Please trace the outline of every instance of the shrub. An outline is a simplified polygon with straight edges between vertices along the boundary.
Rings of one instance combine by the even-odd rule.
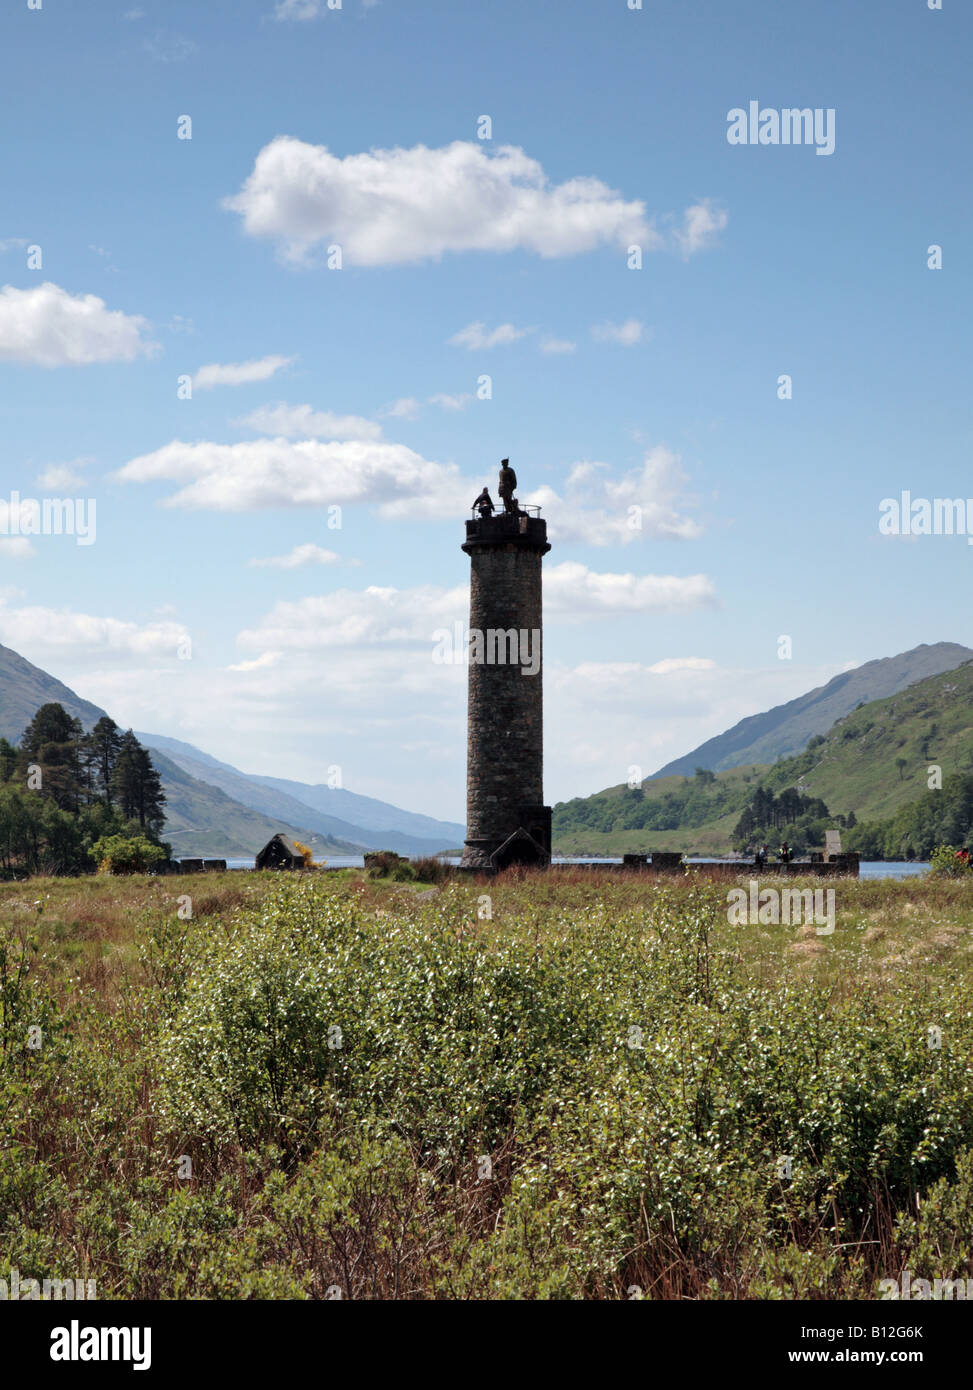
[[[432,856],[415,859],[411,865],[416,881],[433,884],[438,884],[447,881],[452,875],[452,866],[446,863],[442,859]]]
[[[6,1139],[0,1151],[0,1247],[24,1277],[90,1269],[104,1298],[323,1298],[337,1286],[345,1298],[625,1298],[634,1286],[651,1298],[864,1298],[905,1267],[920,1277],[973,1275],[973,1002],[968,944],[973,882],[846,883],[834,936],[819,940],[803,929],[730,926],[722,887],[573,870],[547,875],[517,869],[489,883],[490,918],[481,919],[484,885],[458,879],[422,896],[357,876],[251,877],[232,893],[201,896],[189,921],[175,916],[170,882],[96,879],[45,889],[0,888],[3,911],[18,927],[0,935],[0,1102]],[[29,1047],[28,1028],[42,1030],[42,1050]]]
[[[166,851],[143,835],[128,835],[117,834],[102,837],[93,845],[92,853],[98,862],[99,872],[114,874],[148,873],[159,867],[166,859]]]
[[[392,851],[378,851],[364,855],[365,871],[369,878],[391,878],[397,881],[409,881],[415,878],[415,873],[409,860]]]
[[[960,850],[951,845],[937,845],[930,856],[930,874],[937,877],[967,877],[973,870],[969,854],[964,850]]]

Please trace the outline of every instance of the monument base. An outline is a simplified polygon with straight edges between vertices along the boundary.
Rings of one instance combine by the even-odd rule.
[[[534,867],[548,867],[551,862],[551,808],[541,806],[523,807],[525,822],[505,836],[476,837],[465,840],[460,868],[485,872],[497,872],[515,865]]]

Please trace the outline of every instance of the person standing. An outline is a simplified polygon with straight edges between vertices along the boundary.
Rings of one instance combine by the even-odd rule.
[[[485,487],[475,500],[473,504],[473,508],[481,519],[492,516],[495,509],[487,487]]]

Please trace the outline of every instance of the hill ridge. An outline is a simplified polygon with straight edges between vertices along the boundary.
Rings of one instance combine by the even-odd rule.
[[[388,848],[410,853],[410,836],[389,831],[376,835],[339,817],[328,818],[294,797],[280,798],[280,804],[267,812],[237,798],[215,783],[211,771],[224,765],[196,748],[197,768],[186,768],[163,746],[167,741],[177,747],[191,748],[175,740],[136,734],[150,750],[167,798],[164,838],[169,840],[177,857],[242,857],[252,855],[279,830],[310,845],[315,854],[359,854],[364,847]],[[107,712],[79,695],[70,687],[11,648],[0,645],[0,734],[16,744],[38,709],[45,703],[59,703],[88,730]],[[415,837],[415,853],[432,853],[457,843],[456,837],[444,831],[439,843],[421,836]],[[389,806],[388,810],[408,821],[412,813]],[[421,826],[438,824],[423,816],[415,817]]]
[[[722,734],[705,741],[688,754],[671,761],[652,775],[653,779],[674,775],[691,775],[697,766],[716,772],[737,766],[768,763],[801,752],[811,737],[822,734],[859,703],[887,697],[917,682],[953,669],[973,658],[973,650],[955,643],[941,642],[932,644],[923,643],[894,657],[878,658],[841,673],[803,695],[761,713],[747,716]]]

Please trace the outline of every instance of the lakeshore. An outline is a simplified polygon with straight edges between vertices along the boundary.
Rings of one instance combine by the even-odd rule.
[[[881,861],[861,861],[859,868],[859,877],[863,879],[885,879],[910,878],[924,874],[929,868],[928,862]],[[552,866],[585,865],[599,866],[622,865],[622,856],[600,858],[579,856],[575,857],[556,857],[552,858]],[[355,869],[364,867],[364,856],[331,856],[324,861],[321,867],[333,869]],[[244,858],[230,858],[225,861],[227,870],[254,870],[254,857]],[[732,869],[733,861],[692,857],[683,862],[690,865],[723,864]],[[743,874],[752,868],[750,861],[741,860],[736,872]],[[455,866],[459,866],[460,856],[443,856],[443,862]]]

